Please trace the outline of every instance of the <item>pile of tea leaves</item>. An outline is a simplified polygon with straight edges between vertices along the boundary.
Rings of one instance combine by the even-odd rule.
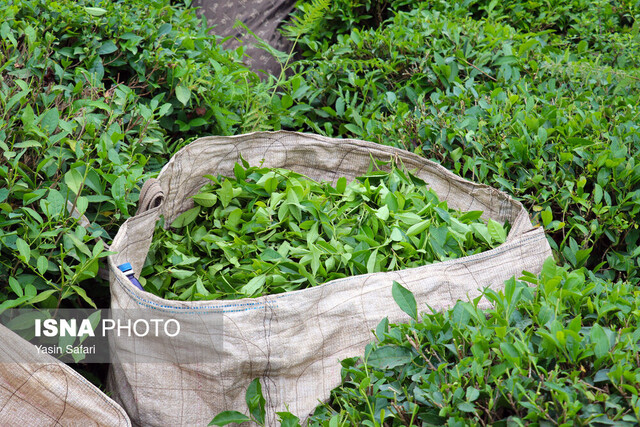
[[[337,180],[335,187],[328,183],[319,183],[289,170],[250,166],[244,161],[234,166],[234,177],[206,176],[210,181],[193,198],[195,206],[178,216],[167,230],[159,221],[141,278],[146,290],[164,298],[184,300],[235,299],[294,291],[348,276],[411,268],[486,251],[506,241],[507,228],[493,220],[486,222],[480,219],[481,211],[458,212],[448,208],[446,201],[441,201],[425,182],[402,167],[392,165],[383,171],[372,165],[368,173],[348,183],[344,177]]]

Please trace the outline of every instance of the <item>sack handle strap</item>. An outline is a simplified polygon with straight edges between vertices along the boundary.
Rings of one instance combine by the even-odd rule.
[[[164,200],[165,195],[158,179],[154,178],[149,178],[143,185],[140,191],[140,194],[138,208],[135,215],[141,214],[151,209],[159,206]]]

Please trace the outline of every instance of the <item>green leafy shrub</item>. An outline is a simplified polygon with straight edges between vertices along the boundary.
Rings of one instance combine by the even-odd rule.
[[[640,191],[639,83],[640,9],[633,1],[404,1],[336,0],[320,21],[298,37],[300,59],[273,92],[272,82],[261,83],[241,64],[242,50],[224,52],[189,7],[165,1],[115,2],[9,0],[0,10],[0,309],[24,305],[55,306],[106,305],[106,287],[96,286],[98,263],[107,253],[98,238],[108,243],[118,226],[134,212],[139,184],[160,168],[174,151],[194,136],[280,129],[311,131],[337,137],[357,137],[414,150],[467,178],[501,188],[523,201],[547,231],[556,258],[566,265],[538,279],[538,291],[510,282],[506,296],[487,294],[497,308],[480,314],[473,303],[460,303],[454,309],[405,326],[382,326],[364,361],[395,351],[411,353],[411,363],[390,367],[345,361],[345,387],[335,392],[332,408],[319,409],[313,422],[348,425],[354,420],[374,424],[383,417],[390,423],[410,423],[413,416],[454,423],[548,422],[547,414],[562,422],[574,413],[578,423],[638,423],[637,373],[624,368],[637,366],[637,321]],[[384,386],[406,380],[421,352],[442,370],[428,371],[409,381],[421,397]],[[264,406],[257,381],[247,395],[253,419],[260,421]],[[88,230],[66,210],[69,204],[90,219]],[[479,347],[486,355],[485,365],[473,365]],[[282,413],[283,425],[295,425],[295,416]],[[542,380],[535,387],[545,401],[533,393],[531,378]],[[424,383],[423,374],[434,377],[433,389]],[[467,372],[456,371],[453,361],[462,363]],[[470,328],[459,327],[468,313]],[[547,323],[517,323],[533,318]],[[486,413],[492,395],[494,413]]]
[[[542,24],[552,12],[531,1],[500,5],[496,2],[417,2],[392,9],[395,13],[378,27],[356,26],[332,39],[321,26],[299,42],[307,59],[297,62],[298,73],[280,87],[281,104],[292,105],[305,115],[280,114],[278,125],[336,136],[352,136],[417,151],[465,177],[503,189],[523,201],[549,233],[551,243],[559,259],[577,267],[586,265],[609,277],[637,280],[638,264],[633,258],[640,236],[633,219],[640,211],[637,188],[640,183],[638,114],[640,73],[637,62],[640,39],[637,35],[639,8],[631,5],[609,6],[595,2],[566,2],[565,23],[557,22],[548,27]],[[523,7],[540,11],[539,23],[522,23],[513,11]],[[598,43],[588,38],[594,36],[596,22],[609,22]]]
[[[107,244],[121,222],[133,214],[137,200],[137,186],[163,165],[171,153],[196,131],[208,133],[234,133],[242,123],[242,114],[251,99],[245,92],[256,76],[238,62],[243,51],[227,52],[217,46],[215,37],[207,36],[193,9],[173,7],[165,1],[91,3],[80,1],[9,1],[0,10],[0,292],[0,310],[16,306],[36,304],[46,307],[92,305],[95,297],[105,306],[106,288],[94,285],[100,259],[108,254],[100,238]],[[87,230],[78,218],[78,214],[86,215],[90,223]],[[76,212],[75,217],[68,213],[69,207]]]
[[[549,259],[539,278],[528,273],[519,280],[508,280],[504,292],[486,291],[485,296],[494,306],[488,310],[478,310],[477,302],[460,302],[447,312],[426,314],[421,321],[391,326],[384,320],[375,331],[378,341],[368,347],[363,358],[343,360],[343,385],[332,392],[331,403],[317,409],[309,425],[325,425],[337,412],[351,424],[390,425],[497,425],[534,423],[544,425],[636,425],[640,420],[638,394],[640,371],[637,366],[639,294],[635,286],[602,280],[585,270],[570,270],[558,267]]]
[[[54,77],[59,81],[69,78],[84,85],[105,86],[104,90],[124,85],[134,90],[145,104],[155,98],[171,106],[157,117],[161,126],[174,138],[203,133],[216,134],[231,134],[242,121],[243,110],[252,98],[248,83],[258,83],[257,76],[241,64],[242,48],[236,52],[223,50],[217,45],[215,36],[210,36],[193,9],[172,6],[168,1],[150,0],[143,2],[102,2],[97,9],[91,2],[47,2],[43,1],[27,2],[18,1],[8,7],[6,19],[21,22],[23,27],[34,29],[33,37],[49,38],[48,53],[56,64],[40,65],[38,74],[44,75],[50,67]],[[168,153],[161,139],[153,141],[142,141],[142,147],[149,153]]]
[[[622,2],[571,0],[552,2],[495,2],[479,1],[469,2],[469,9],[475,18],[486,18],[507,23],[517,29],[527,32],[547,31],[554,33],[554,45],[564,48],[572,48],[581,53],[599,55],[598,62],[623,68],[639,66],[637,54],[640,47],[640,41],[637,36],[640,28],[637,21],[640,14],[637,2]]]
[[[196,206],[177,217],[167,230],[161,222],[157,227],[141,278],[147,290],[167,298],[182,299],[234,299],[286,292],[353,275],[410,268],[473,254],[490,249],[505,241],[507,230],[495,221],[480,222],[481,211],[461,212],[452,211],[421,179],[398,167],[392,167],[390,171],[373,170],[348,184],[343,176],[334,187],[327,183],[318,183],[289,170],[252,167],[235,164],[235,178],[207,176],[212,181],[193,196]]]

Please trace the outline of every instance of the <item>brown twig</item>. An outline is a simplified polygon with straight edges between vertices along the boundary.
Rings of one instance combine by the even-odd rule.
[[[476,66],[472,63],[471,63],[464,58],[458,58],[461,59],[463,61],[468,65],[474,68],[480,72],[487,77],[494,81],[497,81],[497,79],[491,76]]]

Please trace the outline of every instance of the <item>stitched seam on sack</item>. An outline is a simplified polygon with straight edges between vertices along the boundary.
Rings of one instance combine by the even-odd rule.
[[[262,308],[267,305],[278,306],[273,301],[257,303],[248,303],[230,304],[222,308],[215,308],[211,306],[207,307],[187,307],[164,305],[145,299],[133,293],[128,287],[128,283],[125,284],[116,276],[117,283],[132,297],[137,300],[138,304],[145,307],[171,313],[188,314],[225,313],[245,311],[248,311]],[[241,307],[243,306],[255,306],[253,307],[240,309],[228,310],[225,308],[232,307]],[[275,299],[279,299],[285,297],[282,295]],[[193,310],[190,312],[185,310]]]
[[[125,291],[132,297],[137,300],[138,304],[146,307],[166,312],[187,314],[225,313],[240,312],[244,312],[263,308],[267,305],[277,306],[277,301],[292,295],[287,293],[279,295],[268,302],[241,303],[228,305],[218,308],[212,306],[194,307],[184,307],[159,304],[141,297],[132,292],[128,287],[129,283],[125,284],[116,276],[116,280]],[[514,242],[507,243],[502,249],[498,248],[478,254],[472,255],[465,257],[431,264],[446,267],[451,264],[465,260],[471,260],[475,261],[489,258],[503,253],[527,242],[546,239],[546,235],[543,233],[530,237]],[[334,285],[352,279],[352,277],[341,279],[337,279],[322,285]],[[234,307],[242,307],[245,306],[254,306],[249,308],[228,310],[227,308]],[[381,273],[373,273],[369,275],[359,275],[364,278],[372,275]],[[185,311],[190,309],[191,312]]]
[[[70,373],[75,377],[80,380],[83,385],[91,392],[98,396],[102,400],[117,413],[118,419],[124,421],[127,426],[131,426],[131,420],[127,417],[128,418],[123,418],[124,409],[119,405],[112,399],[105,395],[102,391],[98,389],[99,393],[95,393],[94,385],[80,375],[74,371]]]

